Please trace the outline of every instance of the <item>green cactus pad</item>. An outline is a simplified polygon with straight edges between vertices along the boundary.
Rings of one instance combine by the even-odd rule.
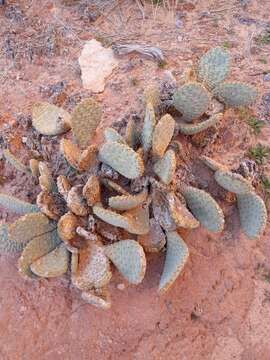
[[[20,200],[15,197],[6,194],[0,193],[0,206],[4,208],[9,211],[22,215],[24,214],[38,212],[40,211],[37,205],[33,204]]]
[[[226,105],[230,107],[235,107],[248,106],[255,102],[257,95],[257,90],[253,87],[249,85],[243,83],[237,82],[226,82],[228,83],[223,83],[217,86],[213,91],[214,95],[222,102]]]
[[[17,170],[26,173],[30,173],[30,168],[26,166],[18,159],[7,149],[3,150],[4,159]]]
[[[267,211],[264,203],[260,196],[259,196],[253,192],[249,192],[249,193],[237,195],[237,202],[240,216],[240,220],[242,229],[246,236],[252,239],[258,237],[264,230],[266,226],[267,220]]]
[[[93,99],[89,98],[84,100],[76,106],[71,115],[71,126],[73,135],[76,142],[81,148],[85,148],[89,143],[91,139],[95,134],[96,129],[100,122],[102,117],[102,111],[98,103]]]
[[[97,288],[101,288],[109,283],[111,278],[112,274],[110,270],[110,264],[108,259],[104,252],[104,248],[100,242],[91,242],[87,246],[79,250],[79,261],[77,270],[72,276],[72,281],[74,285],[80,289],[85,291],[90,289],[94,287]]]
[[[132,284],[137,284],[141,283],[145,275],[146,267],[146,260],[144,251],[141,245],[137,242],[133,240],[123,240],[110,245],[105,247],[105,252],[106,256],[110,259],[118,270],[126,280]]]
[[[221,170],[226,170],[226,167],[215,160],[203,155],[200,158],[207,167],[214,171]]]
[[[24,276],[36,279],[37,277],[31,270],[30,265],[40,258],[54,250],[61,242],[57,235],[57,231],[52,231],[43,234],[34,238],[27,244],[22,253],[18,261],[18,268],[20,273]]]
[[[23,216],[18,219],[13,223],[8,226],[8,232],[9,240],[19,243],[26,244],[31,240],[36,237],[52,231],[56,227],[54,223],[50,222],[48,218],[44,214],[40,213],[30,213]]]
[[[215,172],[214,177],[218,184],[222,187],[228,191],[238,194],[241,194],[249,192],[253,189],[249,181],[239,174],[224,170],[219,170]]]
[[[199,226],[199,223],[191,213],[186,207],[174,193],[168,193],[166,196],[169,211],[172,218],[175,223],[178,227],[181,227],[191,229],[195,228]]]
[[[52,251],[33,262],[30,266],[31,271],[38,276],[47,278],[56,277],[66,273],[68,266],[68,262],[69,258],[68,251],[63,243],[58,246]]]
[[[85,302],[90,304],[98,308],[105,310],[109,309],[111,307],[111,303],[110,296],[107,294],[97,294],[96,295],[97,291],[91,290],[87,291],[82,292],[81,297]]]
[[[109,198],[109,206],[114,209],[122,211],[123,210],[129,210],[134,208],[140,205],[146,200],[147,196],[147,191],[144,191],[140,193],[135,195],[126,195],[114,196]]]
[[[14,253],[22,251],[23,248],[23,244],[12,241],[9,240],[8,233],[8,225],[4,223],[5,224],[0,224],[0,254],[3,253]]]
[[[208,108],[210,101],[210,97],[207,91],[201,84],[195,82],[191,82],[184,85],[177,90],[174,95],[173,99],[173,103],[176,109],[181,112],[183,116],[182,119],[185,121],[190,122],[194,119],[198,118],[204,113],[205,113]]]
[[[167,245],[165,262],[159,285],[159,292],[162,293],[166,292],[169,288],[174,282],[179,275],[185,264],[188,258],[189,254],[188,247],[182,239],[177,232],[167,232]]]
[[[168,184],[171,182],[174,176],[176,168],[176,159],[175,154],[173,150],[169,149],[170,150],[167,150],[164,156],[154,164],[154,172],[156,173],[163,183]]]
[[[167,114],[165,114],[159,121],[155,127],[153,134],[152,145],[152,152],[154,156],[162,157],[164,154],[173,136],[175,127],[175,122],[171,115]]]
[[[227,76],[230,70],[230,53],[221,47],[216,47],[211,49],[207,53],[203,55],[199,62],[198,67],[198,77],[199,81],[203,83],[212,90],[215,87],[224,80]]]
[[[109,127],[104,130],[104,135],[106,142],[115,142],[126,143],[125,140],[115,129]]]
[[[152,145],[152,141],[154,129],[156,124],[156,120],[153,106],[151,103],[147,103],[143,126],[141,136],[141,143],[144,150],[146,152],[150,150]]]
[[[210,127],[214,126],[215,125],[222,119],[223,115],[222,113],[218,113],[220,114],[215,114],[213,115],[208,119],[199,123],[193,124],[191,124],[179,123],[178,126],[180,132],[185,135],[193,135],[205,130]]]
[[[149,206],[146,204],[144,204],[139,206],[124,213],[124,215],[129,221],[128,227],[126,229],[129,233],[139,235],[143,235],[148,233],[149,231]]]
[[[100,204],[95,204],[93,207],[93,213],[99,218],[105,222],[111,225],[122,228],[126,229],[129,225],[129,220],[125,217],[109,209],[107,209],[103,208]]]
[[[117,171],[122,175],[129,179],[134,179],[138,177],[143,175],[144,169],[144,164],[141,156],[128,146],[117,142],[104,143],[99,152],[99,157],[100,161],[110,166]]]
[[[45,135],[58,135],[70,130],[70,125],[71,117],[69,113],[63,109],[52,104],[44,102],[40,102],[35,104],[32,110],[32,125],[40,134]]]
[[[214,232],[219,232],[223,230],[224,226],[224,215],[222,210],[215,200],[206,192],[202,190],[189,186],[188,186],[183,190],[183,195],[187,203],[188,207],[197,220],[208,230]]]

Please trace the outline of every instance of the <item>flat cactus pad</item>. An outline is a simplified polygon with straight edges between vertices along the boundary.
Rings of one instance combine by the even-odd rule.
[[[96,129],[100,122],[102,117],[102,111],[98,103],[93,99],[89,98],[84,100],[76,106],[71,115],[71,126],[73,135],[76,142],[81,148],[85,148],[90,143],[91,139],[95,134]]]
[[[40,211],[37,205],[29,203],[12,196],[6,194],[0,193],[0,206],[8,210],[17,214],[23,215],[24,214],[38,212]]]
[[[197,72],[199,81],[205,84],[211,89],[215,88],[220,82],[224,81],[229,72],[230,68],[230,53],[221,47],[216,47],[211,49],[207,53],[203,55],[199,62]]]
[[[115,191],[120,194],[125,195],[129,195],[129,193],[120,185],[113,181],[105,178],[101,180],[102,184],[103,185],[107,187],[109,189]]]
[[[133,119],[130,119],[127,124],[126,130],[125,133],[125,140],[128,145],[132,148],[134,148],[139,141],[139,134],[135,123]]]
[[[77,185],[72,187],[68,193],[67,198],[67,205],[70,210],[76,215],[81,216],[85,216],[88,214],[89,210],[86,201],[83,196],[83,186],[81,185]]]
[[[125,139],[114,129],[109,127],[104,130],[104,135],[106,142],[111,142],[113,141],[122,143],[126,143]]]
[[[253,192],[242,194],[237,194],[237,201],[240,217],[241,226],[243,231],[247,237],[251,238],[255,238],[259,236],[264,230],[266,226],[267,218],[267,211],[264,203],[262,199],[258,195]]]
[[[163,232],[161,227],[157,221],[153,218],[151,219],[150,220],[150,229],[148,233],[144,235],[139,235],[137,239],[141,246],[143,246],[144,250],[147,252],[158,252],[165,246],[166,242],[166,240],[164,232]]]
[[[152,143],[153,134],[156,123],[156,121],[154,109],[152,104],[148,103],[146,106],[144,121],[141,136],[141,143],[145,152],[149,151],[151,149]]]
[[[88,206],[92,206],[96,203],[100,201],[100,188],[99,179],[95,176],[93,175],[89,177],[86,183],[83,188],[83,195],[87,202]]]
[[[111,278],[112,274],[110,270],[110,265],[109,261],[104,252],[104,248],[102,244],[98,242],[91,241],[87,246],[79,250],[79,261],[77,271],[73,274],[72,279],[73,283],[80,289],[85,291],[90,289],[94,287],[97,288],[101,288],[107,285]]]
[[[248,106],[255,102],[257,95],[257,90],[253,87],[249,85],[238,82],[227,82],[219,85],[214,89],[214,95],[222,102],[229,107],[233,107]]]
[[[32,176],[35,176],[33,177],[38,178],[40,174],[39,169],[39,161],[36,159],[33,158],[29,160],[29,165]]]
[[[214,177],[218,184],[222,187],[228,191],[238,194],[241,194],[246,193],[252,191],[252,187],[248,180],[247,180],[242,176],[239,174],[230,172],[230,171],[219,170],[215,172]]]
[[[39,236],[34,238],[27,244],[22,253],[18,261],[18,268],[21,274],[31,278],[37,278],[37,276],[32,272],[30,268],[31,264],[40,258],[54,250],[60,243],[60,240],[57,235],[56,231],[52,231]]]
[[[65,213],[60,219],[57,224],[57,229],[59,237],[65,242],[67,242],[76,236],[76,229],[79,225],[79,220],[77,216],[70,212]]]
[[[165,262],[159,285],[159,292],[162,293],[166,292],[169,288],[174,282],[180,273],[184,266],[188,258],[189,254],[188,247],[177,232],[167,232],[167,245]]]
[[[214,232],[219,232],[223,230],[224,224],[224,215],[222,210],[215,200],[208,193],[203,190],[198,189],[190,186],[188,186],[183,190],[183,195],[187,203],[188,207],[192,213],[201,224],[208,230]]]
[[[152,152],[154,156],[162,157],[164,154],[174,134],[175,122],[171,115],[167,114],[161,118],[155,127],[153,134],[152,147]]]
[[[54,182],[53,178],[49,169],[46,162],[41,162],[43,161],[39,162],[39,174],[40,172],[39,180],[39,184],[42,190],[50,192],[56,190],[56,185]]]
[[[97,159],[97,153],[98,151],[96,145],[90,145],[84,150],[83,150],[79,158],[78,165],[78,169],[81,171],[88,171],[95,163]]]
[[[48,218],[44,214],[40,213],[30,213],[23,216],[18,219],[13,223],[8,226],[8,234],[10,241],[16,241],[14,242],[25,244],[35,237],[40,236],[46,233],[52,231],[56,227],[54,223],[50,222]]]
[[[180,132],[185,135],[193,135],[205,130],[215,125],[222,119],[223,115],[222,113],[218,113],[220,114],[215,114],[210,117],[210,118],[199,123],[193,124],[191,124],[179,123],[178,126]]]
[[[100,293],[102,294],[97,293],[97,290],[88,290],[90,291],[86,291],[82,292],[81,296],[83,300],[87,303],[92,305],[98,308],[106,310],[110,308],[111,307],[111,303],[110,296],[107,294]]]
[[[160,191],[155,191],[153,198],[152,204],[153,214],[155,219],[165,231],[172,231],[176,230],[177,226],[171,215],[171,213],[168,206],[168,202],[166,198],[166,195],[164,194]]]
[[[159,104],[160,100],[160,91],[157,85],[155,84],[151,84],[147,86],[144,91],[144,95],[145,103],[148,104],[150,103],[155,107]]]
[[[81,152],[77,144],[75,144],[71,141],[67,139],[61,139],[60,146],[60,150],[66,160],[69,164],[69,165],[75,169],[79,168],[78,167],[79,160],[81,155]]]
[[[129,219],[124,216],[117,213],[109,209],[107,209],[103,208],[100,204],[97,204],[93,206],[93,213],[99,218],[105,222],[111,225],[122,228],[126,229],[129,225]]]
[[[104,143],[99,152],[99,157],[100,161],[110,166],[121,174],[127,178],[132,179],[136,178],[142,175],[144,171],[144,164],[142,158],[132,149],[127,145],[116,142]]]
[[[2,224],[0,224],[0,254],[3,253],[15,253],[23,250],[23,244],[12,241],[9,240],[8,233],[8,225],[4,223]]]
[[[168,206],[170,214],[175,223],[178,227],[188,228],[189,229],[193,229],[199,226],[199,223],[189,210],[186,207],[175,194],[171,193],[170,192],[167,196]]]
[[[147,234],[149,231],[149,208],[148,204],[143,204],[133,209],[129,210],[124,213],[124,216],[129,220],[127,229],[126,230],[132,234],[143,235],[143,234]]]
[[[138,206],[143,203],[146,199],[147,197],[147,193],[148,192],[144,191],[140,193],[135,195],[126,195],[114,196],[109,198],[109,206],[114,209],[119,210],[129,210]]]
[[[17,158],[7,149],[5,149],[4,151],[3,149],[3,153],[6,161],[11,165],[17,170],[25,173],[29,173],[30,172],[30,168],[26,166]]]
[[[64,133],[70,129],[70,123],[71,117],[69,113],[63,109],[51,104],[44,102],[39,102],[34,105],[32,112],[32,125],[40,134],[45,135],[58,135]]]
[[[208,108],[210,100],[210,97],[207,91],[201,84],[194,82],[190,82],[180,87],[175,93],[173,99],[173,103],[176,109],[182,113],[182,117],[184,121],[190,122],[195,119],[201,116]]]
[[[226,170],[226,167],[215,160],[211,158],[204,155],[203,154],[200,158],[203,163],[209,168],[214,171],[221,170]]]
[[[163,183],[168,184],[171,182],[174,176],[176,168],[176,160],[175,153],[173,150],[169,149],[170,150],[167,150],[163,157],[154,164],[154,170],[155,172]]]
[[[145,275],[146,267],[146,260],[144,251],[141,245],[137,242],[133,240],[122,240],[111,245],[105,246],[105,253],[125,279],[132,284],[139,284],[143,279]]]
[[[38,276],[47,278],[56,277],[66,273],[68,266],[68,262],[69,258],[68,251],[63,243],[62,243],[53,250],[32,263],[30,266],[31,271]]]

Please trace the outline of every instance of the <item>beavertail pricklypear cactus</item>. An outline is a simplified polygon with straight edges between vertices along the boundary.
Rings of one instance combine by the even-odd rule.
[[[241,175],[231,171],[225,166],[204,156],[203,155],[202,160],[210,169],[214,171],[214,177],[218,184],[226,190],[232,193],[236,194],[237,205],[239,212],[241,226],[243,231],[248,238],[256,238],[263,232],[266,226],[267,218],[267,211],[264,202],[259,195],[257,195],[251,183]]]
[[[224,82],[229,70],[230,59],[228,53],[220,48],[214,48],[202,57],[198,65],[197,73],[198,83],[194,76],[174,93],[174,106],[182,113],[182,122],[167,113],[157,115],[161,99],[158,89],[154,84],[144,90],[145,110],[141,123],[130,120],[121,132],[112,127],[104,129],[104,142],[98,147],[92,143],[103,112],[94,99],[86,99],[79,103],[71,114],[60,108],[46,103],[39,103],[34,106],[32,120],[34,128],[42,135],[61,135],[59,150],[74,177],[58,170],[52,174],[49,163],[32,158],[26,166],[7,149],[3,151],[5,160],[27,176],[33,176],[40,188],[35,205],[0,192],[0,206],[21,216],[11,224],[0,223],[0,251],[6,253],[22,252],[18,262],[18,269],[25,278],[32,279],[50,278],[67,274],[71,276],[72,284],[80,290],[83,301],[103,309],[111,308],[111,300],[108,287],[115,268],[127,282],[136,285],[143,281],[147,268],[147,252],[164,252],[165,261],[158,289],[159,294],[165,293],[181,273],[188,261],[189,251],[184,239],[179,234],[179,230],[192,231],[200,226],[211,232],[218,233],[223,231],[225,221],[222,208],[210,194],[178,179],[177,170],[182,168],[178,156],[182,151],[182,146],[177,137],[179,132],[185,135],[192,135],[216,125],[223,118],[222,105],[218,111],[208,112],[213,94],[228,106],[248,105],[254,100],[255,91],[247,85]],[[250,238],[257,237],[265,228],[267,217],[264,202],[255,192],[249,181],[205,155],[202,160],[213,171],[216,182],[226,190],[235,194],[243,232]],[[204,116],[207,111],[209,116],[205,121],[191,123],[195,119]],[[72,133],[72,140],[62,137],[69,129]],[[230,98],[230,92],[234,94],[234,98]]]
[[[198,73],[198,80],[203,84],[210,89],[213,89],[223,81],[224,81],[229,73],[230,69],[230,56],[229,52],[224,49],[220,47],[215,47],[207,52],[207,53],[203,55],[198,64],[197,75]]]
[[[255,102],[257,96],[257,92],[255,88],[246,84],[238,82],[225,82],[230,70],[230,55],[228,51],[220,47],[215,47],[208,51],[199,61],[195,72],[192,72],[192,80],[181,86],[175,92],[173,98],[173,105],[181,114],[178,127],[179,131],[186,135],[193,135],[217,124],[222,117],[222,114],[217,114],[214,109],[208,119],[200,121],[200,117],[209,111],[213,98],[214,98],[227,107],[235,107],[248,106]],[[186,124],[195,121],[193,124]]]

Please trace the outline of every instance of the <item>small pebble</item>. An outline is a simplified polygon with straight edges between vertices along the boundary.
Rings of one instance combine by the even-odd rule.
[[[121,283],[119,284],[117,284],[117,289],[123,291],[125,288],[125,284]]]
[[[263,80],[266,81],[270,81],[270,73],[268,73],[265,75]]]
[[[22,143],[24,143],[24,145],[27,141],[27,137],[22,137]]]

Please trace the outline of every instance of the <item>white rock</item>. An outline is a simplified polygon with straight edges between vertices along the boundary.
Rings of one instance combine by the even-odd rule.
[[[81,69],[81,76],[84,88],[91,90],[98,93],[104,91],[105,83],[106,78],[111,74],[114,68],[118,66],[118,61],[115,56],[111,48],[104,48],[101,43],[93,39],[86,42],[82,50],[81,54],[79,58],[79,62]]]

